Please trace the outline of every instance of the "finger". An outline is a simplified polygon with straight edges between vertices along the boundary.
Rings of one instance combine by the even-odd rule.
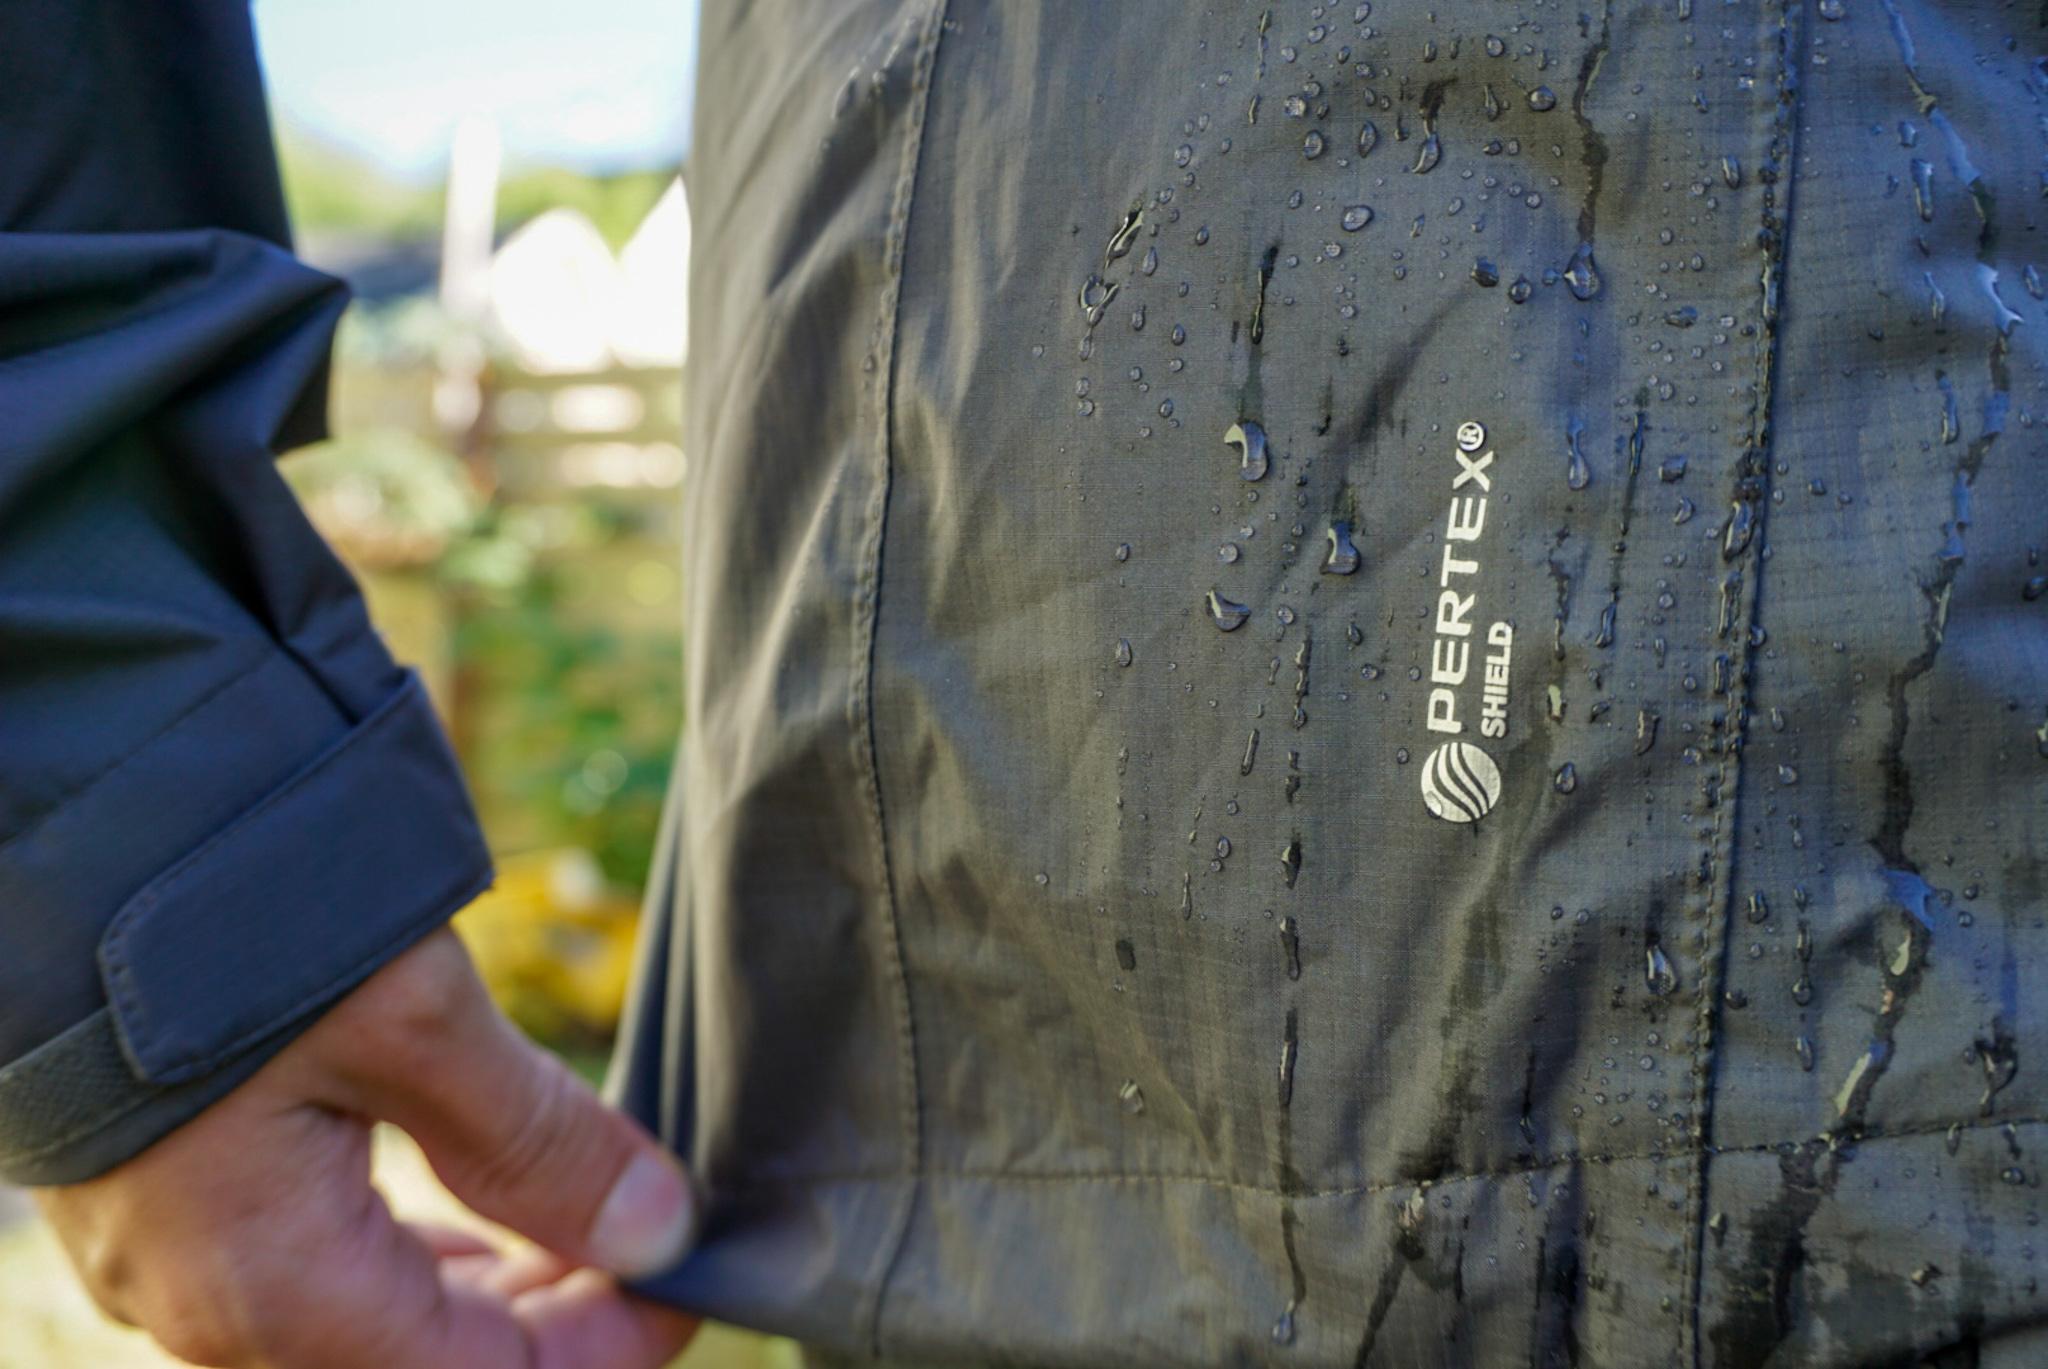
[[[549,1251],[536,1247],[528,1247],[493,1261],[490,1267],[477,1269],[469,1281],[471,1285],[508,1303],[526,1292],[560,1281],[577,1267]]]
[[[475,1233],[433,1222],[412,1221],[405,1224],[415,1237],[440,1260],[474,1256],[495,1256],[499,1253],[496,1246]]]
[[[634,1122],[606,1106],[558,1060],[529,1043],[491,1003],[458,941],[448,934],[415,947],[402,974],[365,987],[378,991],[350,1000],[358,1024],[332,1046],[340,1071],[354,1079],[362,1107],[401,1126],[417,1140],[441,1179],[472,1209],[574,1262],[591,1264],[629,1278],[647,1277],[679,1262],[692,1234],[694,1207],[688,1182],[675,1158]]]
[[[527,1292],[513,1302],[513,1316],[525,1328],[534,1352],[534,1369],[662,1369],[687,1347],[700,1323],[686,1314],[627,1295],[611,1278],[596,1270],[580,1270],[555,1283]]]

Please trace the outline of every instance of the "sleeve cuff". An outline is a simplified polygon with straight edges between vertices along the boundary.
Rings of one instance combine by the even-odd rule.
[[[270,794],[128,898],[107,928],[97,953],[107,1006],[0,1071],[0,1175],[16,1183],[69,1183],[113,1167],[202,1110],[282,1048],[308,1021],[452,914],[490,882],[490,862],[454,760],[419,682],[410,674],[386,701]]]

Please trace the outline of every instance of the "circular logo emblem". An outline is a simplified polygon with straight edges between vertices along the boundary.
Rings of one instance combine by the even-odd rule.
[[[1497,765],[1485,751],[1470,742],[1452,741],[1439,744],[1427,757],[1421,770],[1421,789],[1426,807],[1434,816],[1456,823],[1470,823],[1488,814],[1499,800],[1502,780]]]
[[[1477,452],[1486,442],[1486,432],[1483,425],[1475,421],[1466,421],[1459,426],[1456,437],[1459,448],[1466,453]]]

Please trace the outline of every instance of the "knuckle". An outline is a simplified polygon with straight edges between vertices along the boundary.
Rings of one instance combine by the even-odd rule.
[[[465,1023],[479,988],[465,950],[451,932],[438,932],[393,961],[347,999],[334,1016],[334,1027],[349,1037],[351,1046],[372,1058],[395,1062],[418,1062],[434,1058]]]
[[[528,1088],[518,1100],[521,1114],[491,1153],[477,1156],[476,1181],[487,1191],[501,1193],[515,1190],[573,1158],[570,1154],[577,1140],[580,1111],[576,1083],[565,1067],[551,1057],[535,1054]]]

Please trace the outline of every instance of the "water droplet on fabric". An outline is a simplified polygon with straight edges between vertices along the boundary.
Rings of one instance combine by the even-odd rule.
[[[1590,301],[1602,291],[1602,280],[1593,256],[1591,241],[1581,241],[1563,274],[1564,279],[1575,298],[1581,301]]]
[[[1280,857],[1285,888],[1294,888],[1302,863],[1302,844],[1299,836],[1295,834],[1283,848]]]
[[[1145,1097],[1140,1087],[1134,1080],[1126,1079],[1119,1088],[1118,1096],[1121,1109],[1127,1116],[1136,1116],[1143,1113],[1145,1106]]]
[[[1105,253],[1105,263],[1119,259],[1128,253],[1143,221],[1143,208],[1129,210],[1113,234]]]
[[[1224,442],[1239,449],[1241,458],[1240,465],[1240,477],[1248,482],[1262,480],[1268,472],[1270,464],[1266,435],[1261,425],[1250,419],[1231,425],[1224,435]]]
[[[1356,205],[1344,209],[1341,219],[1341,228],[1347,232],[1357,232],[1369,225],[1373,219],[1373,212],[1370,207],[1363,205]]]
[[[1206,599],[1207,607],[1211,617],[1218,629],[1224,632],[1232,632],[1243,626],[1249,617],[1249,608],[1226,598],[1212,588]]]
[[[1134,657],[1132,645],[1128,638],[1120,638],[1115,646],[1114,657],[1117,666],[1127,668],[1132,665]]]
[[[1591,481],[1591,470],[1581,447],[1584,424],[1582,420],[1575,417],[1568,421],[1567,434],[1568,455],[1567,482],[1568,488],[1574,491],[1585,490]]]
[[[1651,941],[1646,948],[1646,981],[1649,991],[1656,996],[1665,996],[1676,990],[1679,982],[1677,973],[1658,941]]]
[[[1433,128],[1428,131],[1415,163],[1411,170],[1415,174],[1426,174],[1439,164],[1442,154],[1441,142],[1438,134]]]
[[[1540,85],[1529,91],[1528,102],[1532,110],[1539,112],[1546,112],[1554,109],[1557,103],[1557,97],[1549,87]]]
[[[1361,563],[1361,557],[1352,541],[1352,531],[1350,522],[1340,520],[1332,523],[1326,534],[1328,545],[1322,568],[1323,573],[1344,576],[1349,576],[1357,571]]]

